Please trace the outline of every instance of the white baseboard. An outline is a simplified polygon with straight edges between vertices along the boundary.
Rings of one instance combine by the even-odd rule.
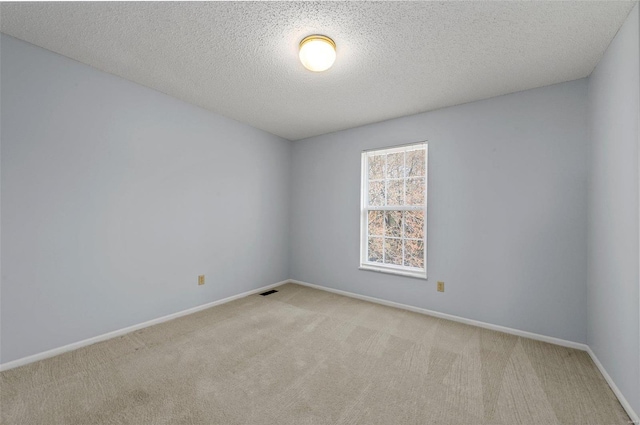
[[[587,351],[589,347],[585,344],[571,341],[520,330],[506,327],[448,314],[426,309],[367,296],[322,286],[296,280],[288,280],[291,283],[297,284],[362,300],[393,307],[444,319],[506,333],[571,348]]]
[[[254,294],[262,292],[289,282],[288,280],[255,289],[229,297],[208,303],[175,313],[121,329],[110,332],[80,341],[32,355],[8,362],[0,364],[0,372],[22,366],[67,352],[126,334],[141,329],[197,312],[212,307]]]
[[[640,418],[627,401],[593,351],[585,344],[570,341],[497,325],[417,307],[318,285],[296,280],[289,279],[205,304],[138,324],[80,341],[5,363],[0,364],[0,372],[25,365],[93,344],[123,335],[141,329],[197,312],[205,309],[226,303],[288,283],[293,283],[333,293],[379,304],[398,308],[422,314],[454,321],[514,335],[586,351],[590,356],[633,422],[640,425]]]
[[[590,356],[629,416],[633,424],[640,424],[640,418],[623,395],[589,346],[584,344],[506,327],[439,312],[399,303],[353,293],[296,280],[289,280],[289,282],[333,293],[384,305],[398,308],[414,312],[467,324],[523,337],[581,350],[586,351]]]
[[[640,424],[640,417],[633,409],[608,373],[604,367],[590,347],[588,347],[587,351],[590,356],[597,367],[618,399],[622,406],[629,416],[633,424]]]

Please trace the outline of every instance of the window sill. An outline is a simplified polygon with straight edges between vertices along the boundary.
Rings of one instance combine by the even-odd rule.
[[[403,270],[395,269],[391,268],[374,266],[370,265],[361,265],[359,268],[360,270],[377,272],[382,273],[397,275],[401,276],[427,280],[427,275],[426,271],[424,272],[418,272]]]

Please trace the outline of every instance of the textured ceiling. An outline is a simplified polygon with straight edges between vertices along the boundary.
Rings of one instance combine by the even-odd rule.
[[[483,2],[208,2],[1,3],[0,30],[5,33],[280,136],[293,140],[448,106],[588,76],[635,3],[631,1],[573,1]],[[318,32],[332,37],[337,43],[337,59],[333,68],[323,73],[308,72],[297,59],[297,45],[304,36]]]

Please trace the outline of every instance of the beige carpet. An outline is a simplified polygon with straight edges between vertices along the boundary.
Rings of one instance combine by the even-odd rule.
[[[280,292],[264,297],[255,295],[40,362],[0,374],[2,424],[136,424],[361,424],[542,425],[551,424],[601,425],[628,424],[629,419],[586,353],[574,350],[352,299],[300,286],[289,284],[277,288]]]

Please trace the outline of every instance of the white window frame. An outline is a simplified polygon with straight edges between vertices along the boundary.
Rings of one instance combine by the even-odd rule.
[[[361,195],[360,220],[361,224],[360,253],[360,265],[358,269],[386,273],[422,279],[427,279],[427,227],[428,163],[428,145],[427,141],[414,143],[385,148],[379,148],[363,151],[361,158]],[[375,153],[382,153],[387,154],[408,151],[411,147],[424,146],[425,154],[425,183],[424,206],[368,206],[369,183],[368,174],[368,157]],[[424,213],[423,233],[424,239],[424,268],[415,268],[407,266],[401,266],[368,261],[368,212],[373,210],[382,211],[395,211],[422,210]]]

